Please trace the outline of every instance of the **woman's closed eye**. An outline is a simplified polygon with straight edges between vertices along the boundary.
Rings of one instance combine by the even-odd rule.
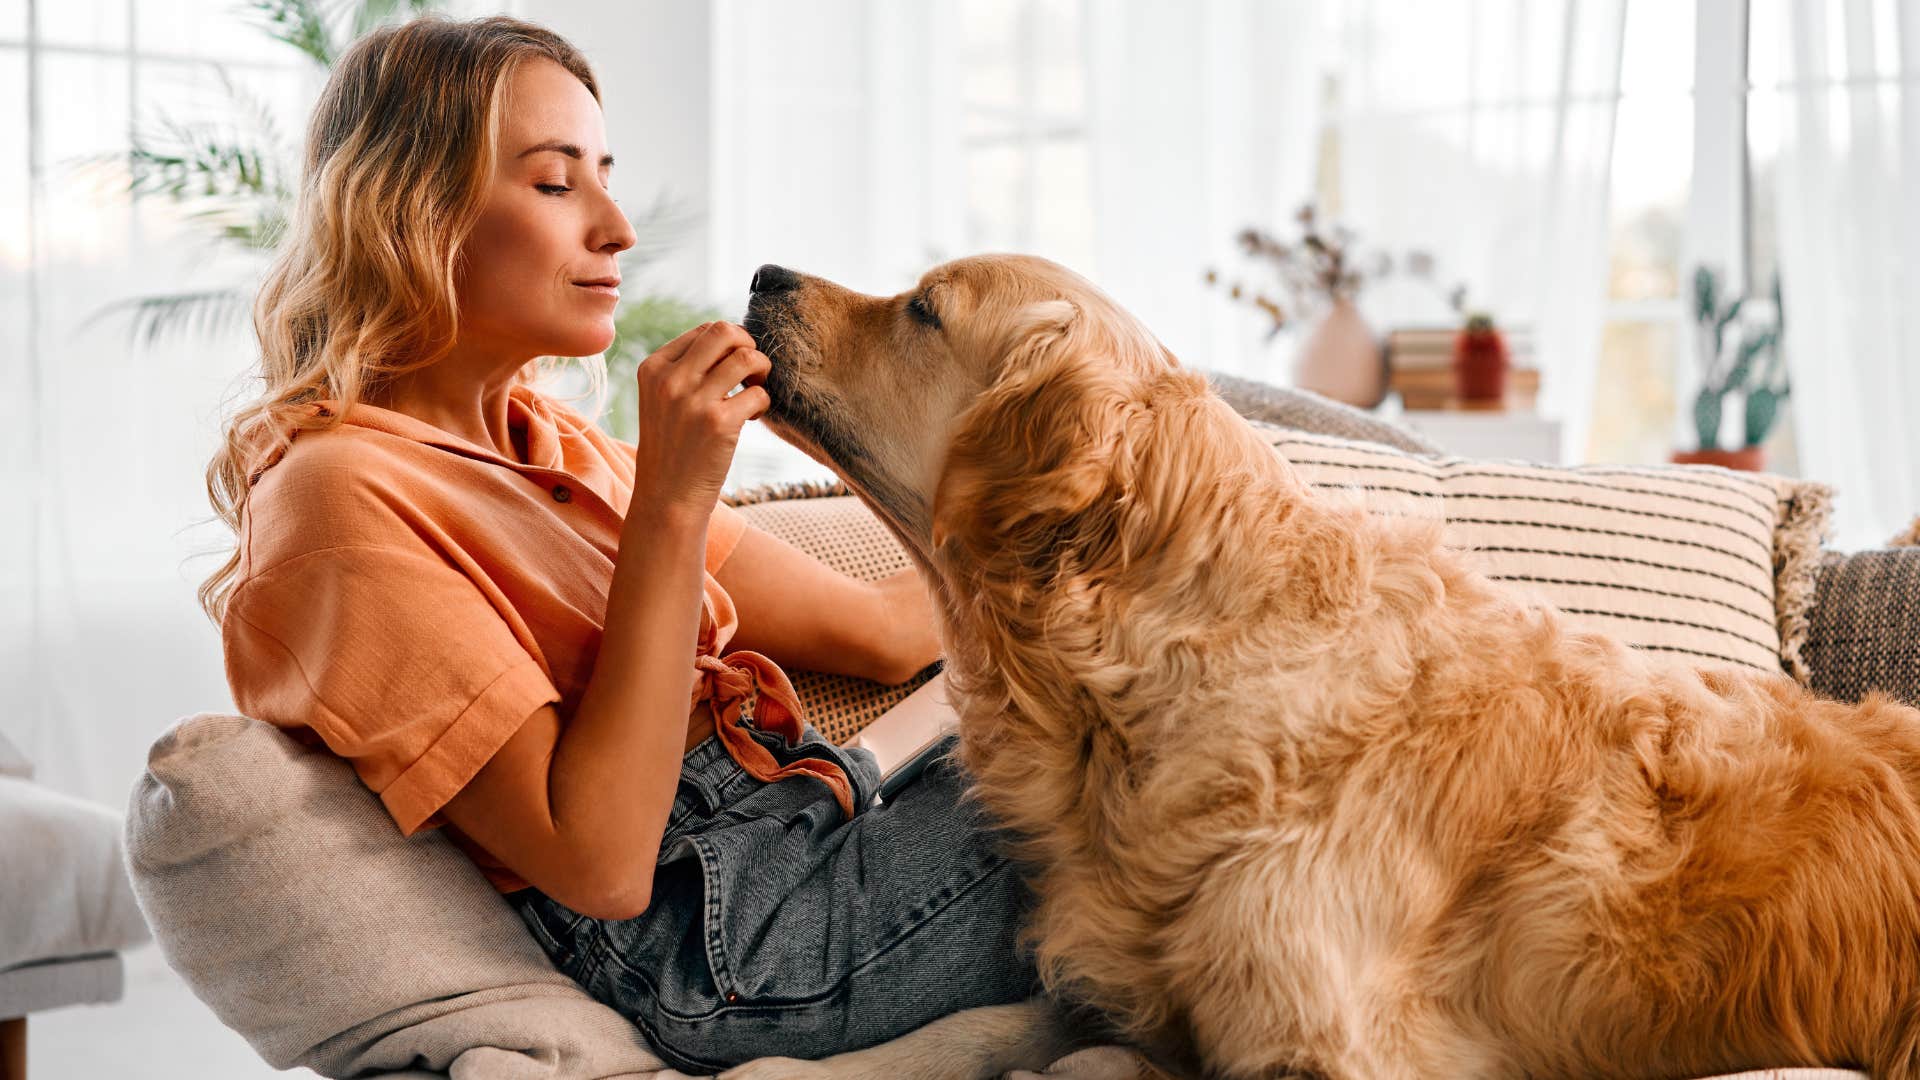
[[[572,187],[562,184],[534,184],[535,188],[543,194],[559,196],[572,191]],[[619,198],[611,198],[616,205],[620,203]]]

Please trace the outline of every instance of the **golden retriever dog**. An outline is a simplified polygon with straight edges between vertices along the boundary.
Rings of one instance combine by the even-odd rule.
[[[907,293],[876,298],[773,266],[757,274],[746,326],[769,356],[773,430],[833,469],[906,547],[938,601],[964,760],[984,807],[1019,834],[1040,900],[1030,927],[1051,998],[1094,1006],[1155,1063],[1176,1075],[1235,1078],[1691,1077],[1755,1067],[1850,1064],[1891,1079],[1920,1073],[1920,712],[1877,694],[1854,706],[1816,697],[1783,674],[1688,666],[1584,629],[1492,582],[1443,545],[1437,524],[1380,516],[1320,493],[1135,319],[1079,276],[1039,258],[981,256],[937,266]],[[884,1046],[771,1075],[983,1076],[1072,1042],[1039,1001],[954,1016]]]

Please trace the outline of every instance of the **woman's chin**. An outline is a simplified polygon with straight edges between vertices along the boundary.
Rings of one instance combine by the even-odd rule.
[[[581,358],[604,354],[612,346],[615,335],[610,325],[604,333],[569,337],[562,342],[557,341],[544,355]]]

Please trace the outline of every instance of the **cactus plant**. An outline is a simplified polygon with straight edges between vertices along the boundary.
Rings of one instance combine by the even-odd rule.
[[[1742,447],[1760,446],[1778,418],[1779,403],[1791,393],[1781,348],[1783,317],[1779,279],[1776,274],[1772,288],[1773,312],[1764,324],[1741,316],[1748,308],[1747,297],[1722,298],[1718,272],[1701,265],[1694,273],[1693,305],[1702,371],[1701,384],[1693,400],[1692,414],[1701,450],[1721,449],[1719,439],[1727,396],[1740,394],[1742,413]]]

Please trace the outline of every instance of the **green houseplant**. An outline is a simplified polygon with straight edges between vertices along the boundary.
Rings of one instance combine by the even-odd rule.
[[[235,123],[179,123],[162,114],[134,135],[129,151],[98,162],[125,167],[127,192],[136,199],[158,198],[181,206],[192,220],[206,228],[208,240],[245,264],[260,264],[277,246],[284,232],[298,174],[298,148],[284,139],[269,109],[233,81],[217,66]],[[249,0],[246,16],[267,36],[324,70],[356,39],[386,22],[440,9],[441,0]],[[598,422],[617,438],[634,439],[634,370],[649,352],[691,326],[721,316],[704,306],[669,296],[640,294],[624,301],[616,313],[616,340],[607,352],[609,396]],[[173,334],[208,336],[245,329],[251,312],[252,285],[212,285],[115,301],[98,310],[96,318],[125,316],[134,341],[149,345]],[[678,209],[662,198],[633,222],[639,242],[621,257],[623,277],[661,255],[676,243],[684,221]]]
[[[1703,265],[1694,272],[1692,304],[1702,381],[1692,400],[1692,417],[1698,449],[1675,451],[1671,458],[1677,463],[1702,463],[1755,471],[1765,468],[1764,441],[1779,418],[1779,407],[1791,392],[1781,347],[1784,311],[1778,274],[1774,279],[1771,294],[1772,311],[1762,318],[1754,318],[1749,296],[1724,296],[1719,272]],[[1742,417],[1740,441],[1732,446],[1722,441],[1723,420],[1730,398],[1736,399]]]

